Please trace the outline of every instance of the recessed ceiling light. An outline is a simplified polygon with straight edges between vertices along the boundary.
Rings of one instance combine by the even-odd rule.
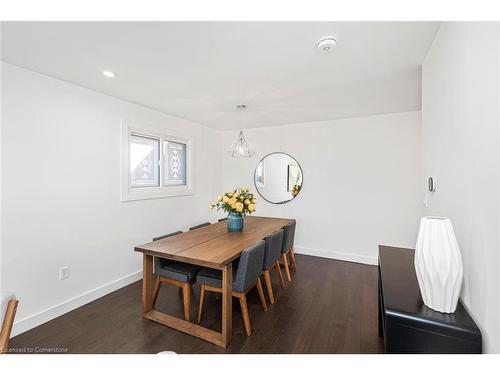
[[[321,38],[317,43],[317,48],[320,52],[327,53],[331,51],[335,47],[337,43],[337,39],[335,37],[329,36],[327,37]]]
[[[105,77],[112,78],[113,78],[117,75],[113,72],[108,70],[103,70],[102,73]]]

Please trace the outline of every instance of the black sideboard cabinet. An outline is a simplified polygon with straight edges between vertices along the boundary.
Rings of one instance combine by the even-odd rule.
[[[421,297],[414,266],[414,250],[387,246],[379,246],[379,287],[379,335],[384,337],[385,351],[391,353],[482,353],[482,341],[481,332],[460,301],[454,314],[440,313],[425,306]]]

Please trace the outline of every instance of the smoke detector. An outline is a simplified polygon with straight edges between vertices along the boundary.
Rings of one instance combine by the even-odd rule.
[[[335,37],[329,36],[328,37],[324,37],[319,40],[316,45],[318,50],[323,53],[327,53],[334,49],[337,43],[337,39]]]

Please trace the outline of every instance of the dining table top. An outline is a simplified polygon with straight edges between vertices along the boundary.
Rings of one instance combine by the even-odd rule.
[[[244,229],[240,232],[228,232],[226,220],[193,230],[135,247],[135,251],[150,255],[207,267],[220,269],[240,256],[241,252],[259,240],[263,239],[273,232],[282,228],[294,220],[294,219],[248,216],[244,220]]]

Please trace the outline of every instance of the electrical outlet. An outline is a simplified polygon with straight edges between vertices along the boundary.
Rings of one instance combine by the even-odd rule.
[[[60,276],[60,280],[62,280],[66,279],[70,277],[70,267],[68,266],[64,266],[59,269]]]

